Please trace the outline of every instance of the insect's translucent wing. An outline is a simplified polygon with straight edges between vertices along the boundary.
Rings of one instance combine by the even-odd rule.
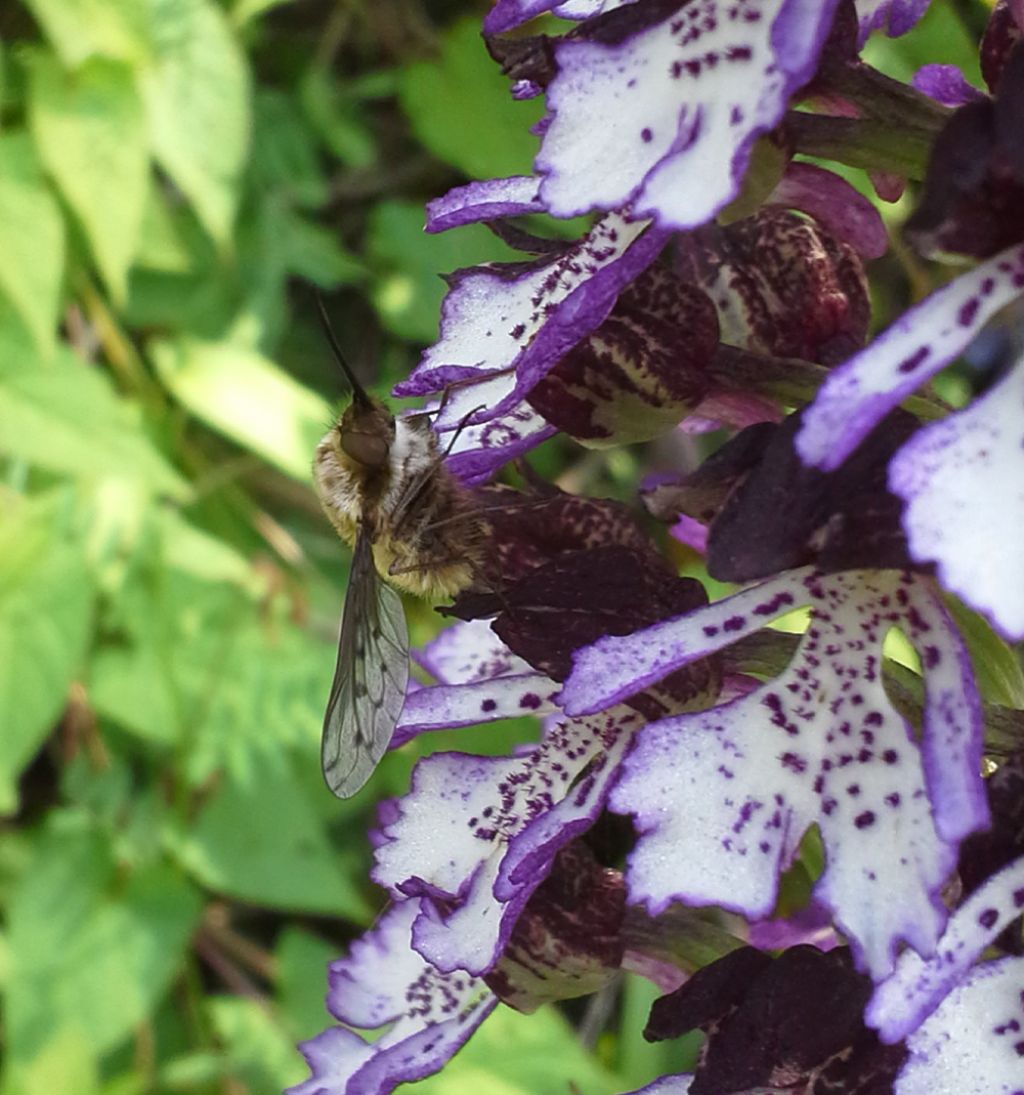
[[[356,542],[351,573],[343,614],[336,669],[324,722],[321,751],[322,769],[329,788],[339,797],[351,797],[366,783],[388,746],[404,704],[409,667],[407,626],[400,596],[382,581],[374,566],[371,539],[361,530]]]

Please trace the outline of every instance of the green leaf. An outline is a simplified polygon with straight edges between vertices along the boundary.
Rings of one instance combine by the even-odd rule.
[[[238,259],[237,268],[243,294],[242,306],[236,312],[232,329],[235,337],[256,348],[270,348],[278,344],[290,321],[289,280],[299,277],[327,288],[362,280],[366,272],[361,263],[338,244],[336,233],[317,225],[293,207],[283,194],[267,193],[240,226],[236,239]],[[244,340],[238,335],[245,331]]]
[[[164,557],[175,568],[196,578],[213,583],[231,583],[254,594],[264,592],[264,584],[247,558],[229,544],[188,522],[179,511],[168,507],[160,510],[154,517]]]
[[[0,288],[13,305],[31,332],[41,353],[48,355],[52,352],[64,266],[64,232],[63,219],[56,201],[50,193],[28,136],[20,131],[0,136],[0,256]]]
[[[30,117],[34,136],[43,162],[83,225],[98,266],[116,303],[124,303],[127,272],[137,247],[148,185],[149,159],[144,112],[131,67],[122,62],[98,58],[88,62],[75,72],[64,72],[54,56],[40,51],[33,56],[30,66]]]
[[[297,927],[289,926],[284,929],[278,938],[275,956],[277,964],[278,995],[280,1006],[289,1024],[290,1032],[295,1041],[306,1040],[321,1032],[330,1021],[324,1005],[328,964],[340,956],[338,946]]]
[[[386,201],[373,206],[369,216],[367,250],[377,274],[372,290],[373,300],[383,323],[399,337],[423,343],[433,342],[437,338],[440,304],[447,290],[440,273],[483,262],[520,260],[524,257],[498,240],[484,226],[474,225],[459,228],[437,235],[423,232],[424,215],[422,206],[415,202]]]
[[[3,1091],[19,1095],[100,1095],[99,1064],[94,1047],[80,1024],[72,1019],[57,1030],[30,1060],[18,1063],[7,1077],[9,1084]]]
[[[46,365],[18,335],[16,328],[0,305],[0,451],[46,469],[85,478],[114,477],[127,478],[151,490],[183,498],[187,492],[186,485],[149,440],[142,427],[139,408],[116,395],[106,374],[61,347]]]
[[[193,256],[187,243],[183,238],[162,187],[155,179],[151,178],[140,227],[140,237],[135,259],[136,266],[151,270],[173,273],[186,273],[193,268]]]
[[[331,68],[319,64],[311,66],[303,78],[298,91],[304,111],[331,153],[348,166],[358,169],[368,169],[377,159],[377,145],[364,100],[365,96],[358,95],[352,82],[339,83]]]
[[[176,847],[180,860],[204,886],[240,900],[274,908],[298,910],[365,921],[373,911],[349,880],[355,876],[354,861],[347,862],[334,847],[321,820],[311,803],[306,783],[297,779],[282,754],[265,753],[245,771],[234,769]]]
[[[17,779],[50,731],[66,703],[68,688],[81,664],[90,630],[93,596],[92,582],[83,557],[78,548],[55,541],[53,532],[29,514],[4,514],[0,524],[0,727],[0,813],[11,813],[17,806]]]
[[[645,1086],[662,1075],[692,1071],[696,1063],[698,1049],[702,1038],[700,1032],[693,1032],[682,1037],[654,1043],[645,1040],[642,1033],[655,1000],[663,995],[663,991],[646,978],[627,973],[622,980],[619,1028],[619,1035],[615,1043],[615,1061],[617,1073],[623,1077],[622,1087],[631,1089]]]
[[[416,1088],[417,1095],[478,1095],[481,1091],[493,1095],[564,1095],[573,1089],[592,1095],[611,1095],[624,1089],[621,1079],[604,1069],[580,1044],[574,1031],[554,1008],[545,1008],[528,1016],[499,1006],[446,1068],[440,1073],[421,1081]]]
[[[1014,651],[990,626],[981,616],[967,608],[953,596],[947,594],[945,602],[969,650],[977,686],[983,699],[988,702],[1016,709],[1024,709],[1024,670]]]
[[[308,1073],[290,1038],[267,1011],[255,1000],[221,996],[209,999],[208,1007],[213,1026],[221,1042],[225,1045],[235,1083],[250,1092],[278,1092],[305,1079]]]
[[[528,132],[544,113],[542,100],[518,101],[511,99],[508,81],[489,57],[480,34],[478,18],[467,18],[455,24],[442,38],[440,57],[411,65],[402,72],[399,85],[400,101],[417,137],[434,155],[476,179],[530,173],[539,140]]]
[[[143,88],[148,111],[151,145],[156,158],[193,205],[202,223],[221,249],[229,246],[247,148],[249,128],[249,75],[245,58],[221,9],[211,0],[162,0],[153,13],[152,28],[155,63],[143,73]]]
[[[101,55],[138,63],[143,63],[150,54],[147,7],[136,0],[26,0],[26,6],[31,10],[65,63],[74,68],[93,55]]]
[[[173,746],[181,738],[181,720],[172,683],[168,678],[166,665],[152,646],[101,649],[93,657],[89,675],[89,697],[95,712],[102,717],[111,719],[127,730],[156,745]]]
[[[271,361],[247,349],[226,342],[212,343],[183,339],[175,343],[156,343],[151,346],[152,357],[163,381],[179,401],[208,424],[297,479],[309,482],[312,453],[334,416],[323,398],[294,380]]]
[[[53,1032],[75,1020],[88,1037],[95,1053],[102,1054],[116,1047],[150,1012],[178,970],[202,906],[198,895],[177,872],[160,862],[133,871],[127,879],[122,878],[108,840],[78,815],[65,811],[52,814],[38,842],[35,863],[14,891],[8,912],[14,965],[7,1001],[7,1045],[13,1061],[30,1060]]]
[[[298,214],[281,212],[282,228],[281,242],[284,268],[289,274],[328,289],[360,282],[367,274],[362,262],[339,243],[336,231],[324,227]]]
[[[248,22],[282,4],[291,2],[291,0],[235,0],[231,13],[232,20],[237,26],[241,27]]]
[[[252,156],[253,185],[258,192],[279,191],[300,206],[318,207],[328,199],[329,189],[315,135],[306,121],[293,97],[274,90],[262,89],[254,96],[254,132]]]

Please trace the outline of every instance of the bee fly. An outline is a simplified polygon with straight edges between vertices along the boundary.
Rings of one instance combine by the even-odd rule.
[[[314,481],[323,509],[343,541],[355,547],[343,612],[336,668],[324,720],[321,751],[322,770],[329,788],[339,797],[351,797],[364,785],[388,747],[404,703],[409,668],[407,627],[401,600],[394,588],[432,599],[452,596],[472,585],[480,569],[484,532],[470,497],[448,470],[427,414],[396,418],[383,402],[367,394],[345,361],[318,296],[320,315],[330,346],[351,387],[353,400],[317,446],[313,465]]]

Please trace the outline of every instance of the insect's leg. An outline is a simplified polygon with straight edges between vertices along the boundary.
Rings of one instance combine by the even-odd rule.
[[[395,576],[424,571],[439,567],[465,562],[465,556],[460,554],[453,554],[444,556],[437,556],[426,559],[422,559],[418,562],[400,566],[393,563],[389,566],[388,571],[389,576]]]
[[[469,423],[471,417],[481,410],[486,409],[486,405],[478,405],[465,414],[458,424],[448,445],[444,452],[442,459],[447,458],[462,432]]]
[[[511,512],[517,509],[524,510],[530,510],[545,507],[559,500],[558,496],[533,500],[521,501],[485,506],[475,506],[445,518],[426,524],[419,530],[421,534],[432,532],[440,528],[456,523],[461,520],[485,516],[490,513],[505,512]]]

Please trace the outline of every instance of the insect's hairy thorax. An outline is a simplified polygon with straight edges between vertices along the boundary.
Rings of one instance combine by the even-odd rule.
[[[353,545],[361,526],[370,532],[375,568],[392,586],[431,600],[452,595],[472,584],[480,551],[479,523],[473,520],[471,508],[443,463],[435,436],[425,415],[394,420],[394,433],[384,462],[378,467],[369,467],[352,458],[341,445],[341,426],[333,428],[320,442],[314,462],[314,477],[323,508],[342,539]]]

